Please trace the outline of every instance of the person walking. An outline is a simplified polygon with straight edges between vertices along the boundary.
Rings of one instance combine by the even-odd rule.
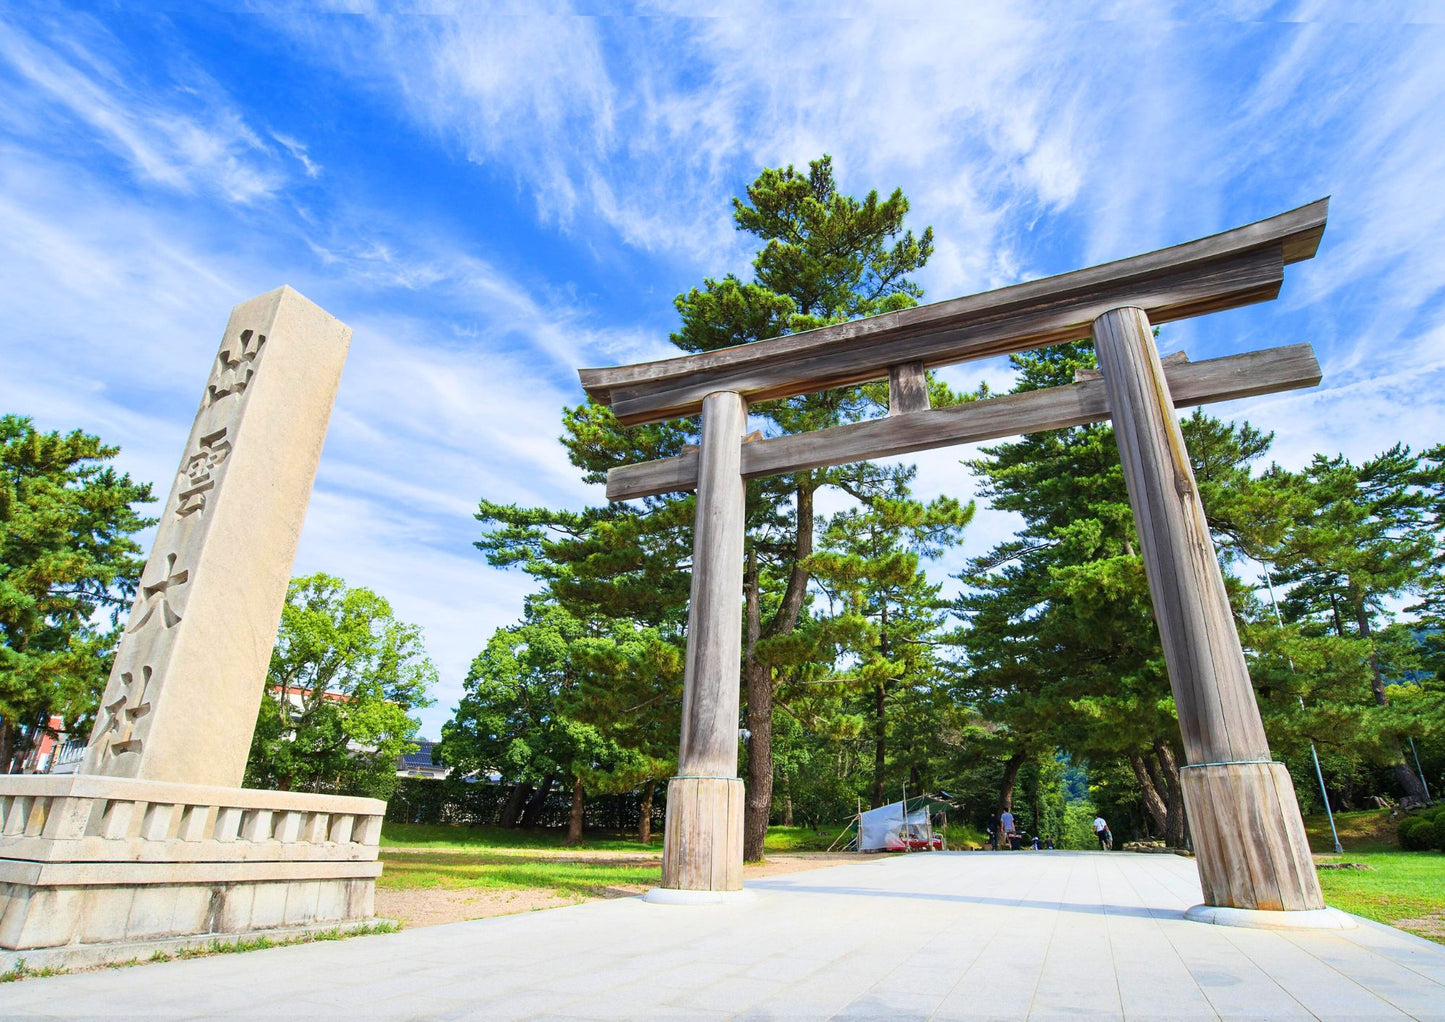
[[[1093,822],[1093,828],[1102,850],[1108,851],[1112,850],[1112,835],[1105,820],[1101,817],[1096,816]]]
[[[999,828],[1002,837],[1007,845],[1011,848],[1014,846],[1008,842],[1015,830],[1014,823],[1014,816],[1010,810],[1006,809],[1000,814],[999,821]]]
[[[999,837],[1000,819],[998,811],[993,811],[990,816],[988,824],[988,836],[992,851],[997,851],[999,847]]]

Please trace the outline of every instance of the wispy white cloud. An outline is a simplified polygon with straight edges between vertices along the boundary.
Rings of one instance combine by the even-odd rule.
[[[214,191],[235,202],[251,202],[274,194],[285,183],[276,156],[214,81],[204,76],[163,96],[138,86],[131,68],[118,66],[115,57],[124,51],[102,26],[83,15],[69,15],[41,21],[28,33],[15,22],[0,22],[0,61],[18,80],[19,90],[11,90],[11,124],[54,145],[73,125],[124,160],[140,179],[184,192]],[[282,143],[308,167],[312,169],[299,142]],[[23,89],[25,114],[17,116],[14,106]]]
[[[1166,327],[1163,345],[1199,356],[1311,339],[1325,364],[1325,387],[1218,408],[1277,432],[1276,458],[1297,467],[1318,449],[1363,457],[1401,438],[1417,444],[1441,437],[1445,339],[1439,300],[1445,159],[1435,126],[1445,93],[1436,29],[1344,24],[1329,5],[1213,4],[1049,10],[1034,21],[985,6],[962,16],[936,6],[818,8],[787,19],[760,5],[743,17],[689,18],[656,4],[645,18],[590,18],[550,3],[547,18],[439,2],[404,16],[349,2],[308,18],[281,4],[256,30],[286,32],[293,59],[389,112],[378,146],[431,147],[491,200],[521,207],[549,256],[529,256],[525,238],[504,251],[441,203],[400,202],[311,130],[302,116],[281,130],[211,78],[200,58],[127,51],[98,15],[33,16],[0,26],[0,292],[12,329],[1,350],[0,403],[56,427],[84,426],[125,447],[125,467],[147,479],[170,477],[228,306],[286,280],[357,328],[297,568],[332,571],[386,593],[403,616],[421,623],[452,687],[493,628],[516,617],[528,579],[487,569],[473,551],[475,499],[575,506],[602,496],[581,484],[556,441],[559,408],[580,399],[574,368],[665,356],[668,281],[746,270],[749,241],[733,231],[728,201],[760,168],[831,153],[845,191],[904,187],[917,225],[934,224],[939,248],[922,278],[932,297],[949,297],[1189,239],[1334,192],[1332,221],[1318,260],[1292,268],[1281,302]],[[973,486],[956,450],[919,455],[919,493],[969,494]],[[659,277],[650,306],[597,292],[615,263],[621,277]],[[982,510],[960,556],[980,553],[1014,526],[1010,517]],[[954,386],[1008,388],[1008,368],[995,362],[949,370]],[[587,286],[547,260],[557,253],[597,270]]]

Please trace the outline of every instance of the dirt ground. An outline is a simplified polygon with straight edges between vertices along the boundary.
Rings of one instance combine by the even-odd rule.
[[[407,929],[559,907],[602,898],[626,897],[646,892],[647,886],[618,886],[601,889],[591,896],[569,896],[541,890],[442,889],[380,890],[376,892],[376,915],[381,918],[398,920]],[[782,853],[769,856],[764,862],[745,864],[744,879],[755,879],[842,864],[875,861],[882,856],[860,856],[854,853],[814,853]],[[661,864],[660,857],[639,853],[635,855],[609,853],[604,856],[578,856],[594,863],[601,857],[612,863]],[[401,849],[389,849],[387,854],[405,854]]]

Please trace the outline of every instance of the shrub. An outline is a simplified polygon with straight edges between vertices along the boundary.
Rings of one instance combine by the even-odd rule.
[[[1406,850],[1420,851],[1429,849],[1434,845],[1435,825],[1421,816],[1410,816],[1400,822],[1397,827],[1397,837],[1402,848]]]
[[[1431,847],[1441,851],[1445,851],[1445,814],[1441,814],[1434,823],[1430,825],[1432,834]]]

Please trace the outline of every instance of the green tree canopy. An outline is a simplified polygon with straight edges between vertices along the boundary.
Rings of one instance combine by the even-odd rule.
[[[104,686],[119,633],[120,616],[129,605],[144,562],[132,534],[153,523],[136,510],[153,499],[151,489],[108,465],[119,450],[82,431],[41,433],[27,417],[0,416],[0,770],[8,766],[19,735],[45,725],[51,715],[60,715],[73,727],[93,712]]]
[[[428,691],[436,682],[436,671],[425,651],[419,627],[396,620],[388,601],[367,588],[347,586],[341,579],[321,573],[291,581],[267,677],[267,691],[260,707],[246,774],[247,786],[320,791],[387,797],[394,788],[398,757],[417,748],[412,740],[420,725],[411,712],[430,703]]]

